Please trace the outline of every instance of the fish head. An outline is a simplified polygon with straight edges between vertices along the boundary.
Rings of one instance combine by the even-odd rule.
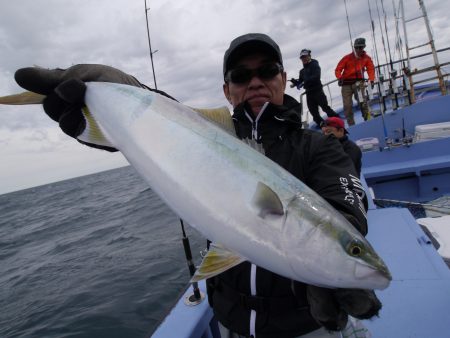
[[[293,279],[322,287],[337,288],[383,289],[388,286],[392,278],[386,265],[367,240],[339,213],[330,206],[319,210],[306,206],[308,201],[297,198],[288,205],[283,232],[283,243],[286,255],[291,266]]]

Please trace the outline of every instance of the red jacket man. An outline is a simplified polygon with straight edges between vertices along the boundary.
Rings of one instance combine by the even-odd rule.
[[[362,80],[364,79],[364,72],[367,72],[368,78],[371,83],[373,83],[375,76],[375,72],[374,65],[370,56],[364,51],[365,45],[365,38],[357,38],[354,43],[355,52],[344,56],[339,62],[335,70],[335,75],[342,87],[341,91],[343,99],[344,112],[348,125],[352,125],[355,124],[352,109],[352,97],[354,94],[357,101],[361,103],[361,109],[364,119],[366,120],[370,118],[370,114],[365,95],[363,94],[363,97],[358,97],[358,88],[363,93],[364,89]]]

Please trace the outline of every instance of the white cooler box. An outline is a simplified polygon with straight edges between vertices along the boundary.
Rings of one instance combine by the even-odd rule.
[[[362,152],[371,151],[378,151],[379,149],[379,142],[378,138],[374,137],[370,137],[366,138],[360,139],[355,142],[361,150]]]
[[[438,123],[422,125],[417,125],[415,128],[415,133],[414,138],[415,142],[420,142],[450,137],[450,122],[441,122],[443,123]]]
[[[424,218],[416,219],[417,223],[427,228],[430,233],[439,244],[440,246],[437,250],[449,267],[450,267],[450,215],[445,216],[432,218]]]

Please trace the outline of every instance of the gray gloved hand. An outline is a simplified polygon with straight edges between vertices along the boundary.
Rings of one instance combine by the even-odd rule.
[[[34,67],[23,68],[16,71],[15,76],[16,82],[22,87],[33,92],[46,95],[46,97],[43,102],[43,108],[47,115],[58,123],[63,132],[72,137],[76,138],[82,133],[86,126],[86,122],[81,110],[84,104],[84,96],[86,88],[84,82],[108,82],[124,84],[145,88],[154,91],[142,84],[135,78],[115,68],[103,65],[93,64],[79,64],[66,69],[46,69]],[[117,151],[115,148],[104,146],[95,145],[78,140],[80,142],[89,146],[110,151]],[[170,96],[160,91],[155,91],[157,92],[170,98]]]

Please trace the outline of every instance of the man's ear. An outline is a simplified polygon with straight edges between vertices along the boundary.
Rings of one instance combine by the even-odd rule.
[[[287,73],[283,71],[282,74],[283,88],[283,92],[286,88],[287,80]]]
[[[223,91],[225,96],[230,104],[232,104],[231,99],[230,93],[229,90],[229,84],[225,82],[223,85]]]

